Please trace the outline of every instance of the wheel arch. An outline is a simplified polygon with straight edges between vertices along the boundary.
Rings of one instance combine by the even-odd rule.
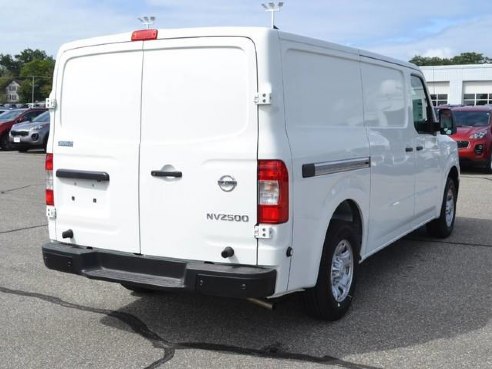
[[[458,195],[459,189],[459,171],[457,167],[455,166],[453,166],[450,170],[448,176],[450,178],[453,180],[456,188],[456,192]]]
[[[329,223],[326,230],[325,239],[326,239],[331,225],[333,220],[338,220],[345,221],[352,224],[352,225],[356,231],[357,241],[358,239],[357,249],[353,251],[355,251],[357,255],[359,262],[361,258],[361,251],[363,235],[364,228],[363,227],[363,221],[362,212],[358,204],[355,200],[351,199],[346,199],[338,205],[333,213]]]

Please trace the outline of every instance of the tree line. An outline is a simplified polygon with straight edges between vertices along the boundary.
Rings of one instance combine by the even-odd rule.
[[[417,55],[412,58],[410,62],[415,64],[419,66],[430,66],[453,65],[476,64],[483,64],[492,63],[492,59],[483,55],[484,54],[473,52],[466,52],[450,58],[430,57],[425,57]]]
[[[55,62],[54,58],[47,55],[45,51],[37,49],[33,50],[28,48],[13,56],[9,54],[0,54],[0,103],[5,103],[7,99],[7,94],[6,87],[14,80],[20,84],[20,89],[18,92],[20,98],[20,102],[24,103],[31,102],[33,91],[34,93],[34,101],[43,101],[50,93],[52,86],[52,79]]]

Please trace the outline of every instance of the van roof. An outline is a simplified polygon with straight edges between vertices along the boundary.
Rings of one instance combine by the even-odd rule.
[[[254,40],[268,37],[272,33],[277,33],[279,38],[285,40],[313,45],[313,46],[326,47],[332,49],[373,59],[381,60],[417,70],[421,70],[416,65],[403,61],[367,51],[330,42],[322,40],[294,34],[264,27],[206,27],[204,28],[187,28],[165,29],[158,29],[158,39],[184,38],[193,37],[209,37],[218,36],[247,37]],[[68,50],[91,46],[129,42],[133,31],[124,33],[79,40],[67,43],[61,46],[59,53],[60,54]]]

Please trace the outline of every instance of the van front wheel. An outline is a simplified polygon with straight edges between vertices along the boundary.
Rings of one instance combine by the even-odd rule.
[[[305,307],[308,314],[318,319],[333,321],[342,318],[350,307],[355,287],[356,274],[358,267],[358,261],[356,255],[359,243],[354,227],[349,223],[337,220],[333,220],[330,225],[325,241],[319,269],[318,277],[316,285],[304,292],[304,297]]]

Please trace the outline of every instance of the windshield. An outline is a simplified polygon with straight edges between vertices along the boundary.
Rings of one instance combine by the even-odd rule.
[[[49,122],[50,118],[49,111],[46,111],[34,118],[31,122]]]
[[[457,127],[464,126],[478,127],[485,126],[489,126],[489,121],[490,113],[483,111],[478,112],[474,111],[454,111],[454,118]]]
[[[10,110],[0,114],[0,121],[8,121],[14,119],[18,116],[24,111],[22,110]]]

